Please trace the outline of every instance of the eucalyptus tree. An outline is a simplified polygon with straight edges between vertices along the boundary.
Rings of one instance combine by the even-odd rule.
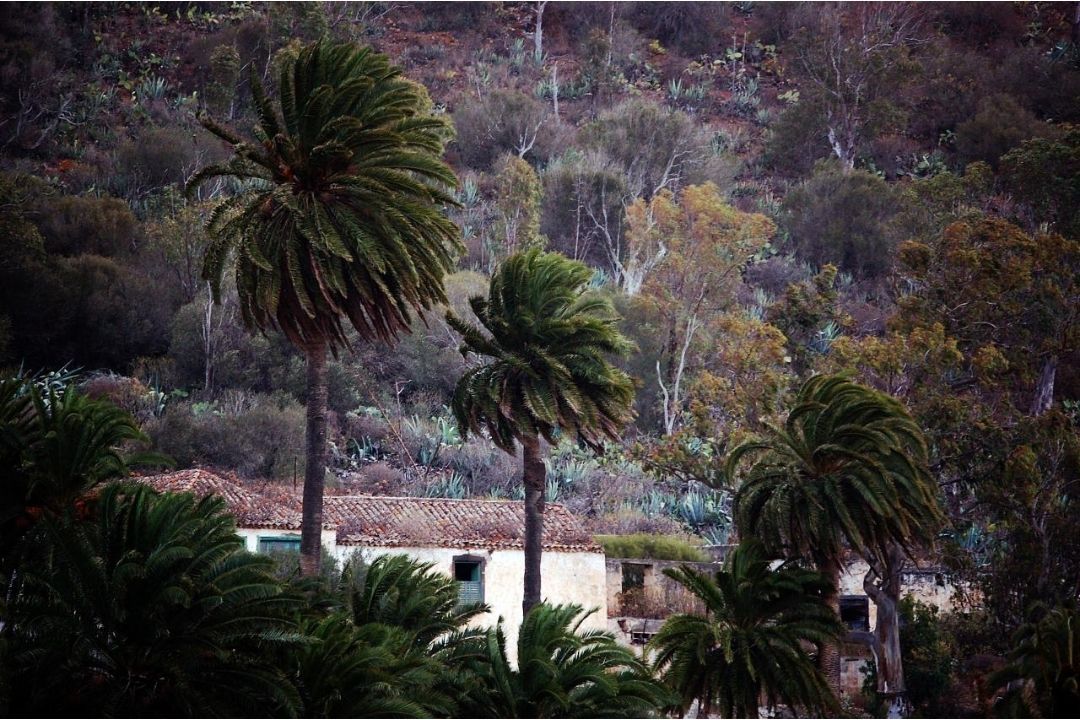
[[[243,321],[250,329],[281,331],[305,356],[307,364],[307,419],[301,562],[305,575],[318,573],[326,449],[327,355],[350,346],[349,325],[360,339],[390,341],[409,331],[413,314],[445,301],[444,279],[460,249],[459,232],[442,210],[455,202],[449,192],[457,184],[452,170],[440,159],[450,132],[446,120],[433,114],[425,89],[403,77],[385,56],[351,44],[313,43],[283,59],[274,101],[254,74],[250,82],[259,119],[248,139],[203,115],[204,127],[233,148],[230,161],[203,169],[189,184],[189,194],[209,178],[234,177],[242,189],[216,206],[207,225],[211,237],[201,271],[218,298],[225,269],[234,273]]]

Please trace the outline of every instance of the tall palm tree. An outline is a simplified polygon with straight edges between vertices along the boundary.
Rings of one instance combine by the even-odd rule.
[[[203,115],[203,126],[233,147],[231,162],[205,168],[189,183],[189,192],[209,178],[225,176],[240,180],[241,191],[217,205],[207,225],[211,237],[201,270],[218,297],[224,269],[233,270],[244,324],[259,330],[280,329],[307,360],[307,417],[301,560],[305,575],[319,571],[326,446],[327,354],[349,346],[348,323],[361,340],[391,340],[408,331],[413,314],[446,300],[443,281],[460,247],[457,228],[440,209],[455,202],[446,190],[456,184],[454,173],[440,158],[449,133],[446,121],[433,115],[424,88],[403,78],[385,56],[350,44],[310,44],[282,63],[275,104],[253,73],[251,84],[258,117],[252,139],[245,139]]]
[[[9,652],[10,709],[17,715],[50,712],[62,715],[179,716],[263,715],[294,712],[297,694],[279,671],[264,662],[264,645],[289,643],[297,601],[286,595],[271,573],[272,560],[247,553],[220,498],[195,499],[190,495],[159,495],[147,487],[110,484],[97,496],[91,517],[79,520],[72,514],[45,516],[35,528],[35,540],[48,549],[39,562],[23,566],[6,608],[0,642]]]
[[[546,253],[535,249],[508,257],[491,277],[488,298],[472,297],[469,304],[487,333],[448,313],[448,323],[463,336],[462,354],[475,353],[487,361],[465,373],[457,385],[451,406],[463,433],[486,431],[497,446],[512,455],[517,441],[522,446],[525,499],[525,532],[524,615],[541,600],[541,554],[546,470],[540,454],[540,437],[552,443],[557,433],[567,433],[597,450],[605,439],[615,439],[632,416],[633,383],[627,375],[607,361],[609,356],[627,354],[632,344],[617,330],[617,317],[608,299],[586,288],[593,273],[584,265],[556,253]]]
[[[836,642],[843,629],[825,598],[830,583],[818,573],[789,565],[773,570],[760,542],[745,539],[726,561],[724,568],[711,577],[684,565],[664,572],[703,602],[705,615],[684,613],[670,616],[649,644],[656,654],[654,662],[665,683],[677,693],[681,714],[697,699],[704,717],[716,710],[724,717],[758,717],[759,701],[763,694],[770,708],[780,703],[816,714],[838,710],[837,702],[824,677],[804,649],[802,644]]]
[[[477,684],[470,688],[461,708],[463,716],[490,718],[530,718],[645,717],[653,714],[670,700],[662,686],[654,680],[648,667],[627,648],[619,645],[609,633],[598,631],[581,631],[581,625],[588,616],[579,606],[538,604],[527,615],[521,627],[517,645],[517,669],[510,664],[502,622],[487,632],[482,656],[475,666]]]
[[[991,685],[1004,690],[998,702],[1006,717],[1074,717],[1080,707],[1080,615],[1073,600],[1070,604],[1050,608],[1042,603],[1034,603],[1030,613],[1031,619],[1020,627],[1015,634],[1013,650],[1008,654],[1008,664],[990,678]]]
[[[908,552],[917,543],[930,543],[942,517],[935,484],[927,471],[927,452],[923,432],[899,402],[889,396],[839,376],[815,376],[804,383],[783,427],[771,427],[765,440],[739,445],[728,457],[725,474],[730,480],[744,461],[752,460],[735,495],[735,514],[741,537],[760,537],[770,552],[811,559],[830,581],[829,604],[838,610],[838,580],[846,546],[880,566],[896,546]],[[834,691],[839,689],[839,647],[832,642],[821,647],[820,662]],[[899,634],[897,626],[887,628],[888,655],[896,660],[881,671],[895,674],[900,669]]]

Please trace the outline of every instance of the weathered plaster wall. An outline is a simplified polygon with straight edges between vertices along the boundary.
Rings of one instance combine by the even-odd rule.
[[[902,573],[902,596],[912,595],[921,602],[934,606],[942,612],[951,611],[957,592],[957,588],[948,575],[934,569],[923,570],[912,568]],[[860,559],[850,561],[846,566],[840,578],[839,588],[841,596],[864,596],[863,580],[870,567],[866,562]],[[869,602],[869,622],[872,629],[876,624],[876,608],[873,602]]]
[[[483,626],[494,625],[501,616],[504,620],[508,649],[512,662],[516,662],[516,643],[522,617],[524,554],[521,550],[487,550],[464,548],[399,547],[391,548],[360,548],[353,546],[337,546],[337,556],[343,561],[357,551],[369,562],[384,554],[406,554],[420,561],[433,563],[436,569],[448,575],[452,574],[454,556],[469,555],[484,558],[484,599],[491,611],[475,619],[472,625]],[[598,609],[582,624],[585,629],[607,629],[606,585],[603,553],[545,551],[541,559],[542,597],[552,604],[577,604],[587,609]]]
[[[237,534],[245,540],[246,549],[251,552],[258,552],[258,538],[263,537],[300,537],[300,531],[280,530],[269,528],[237,528]],[[322,545],[332,553],[337,554],[336,532],[332,530],[324,530],[321,534]]]

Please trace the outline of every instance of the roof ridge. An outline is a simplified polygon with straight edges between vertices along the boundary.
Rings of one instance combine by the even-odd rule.
[[[370,500],[404,500],[416,502],[482,503],[516,505],[523,504],[525,500],[519,500],[507,498],[480,498],[476,497],[462,498],[450,498],[395,495],[373,495],[352,494],[348,495],[325,495],[324,498]],[[545,508],[557,507],[563,509],[567,509],[563,503],[553,502],[545,502]]]

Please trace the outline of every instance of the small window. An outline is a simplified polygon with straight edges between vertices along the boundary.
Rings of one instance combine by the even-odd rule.
[[[849,596],[840,598],[840,612],[841,620],[851,631],[869,631],[869,599],[865,596]]]
[[[478,603],[483,602],[483,559],[471,556],[454,557],[453,566],[453,576],[458,585],[459,603],[464,604]]]
[[[652,567],[649,565],[634,563],[622,563],[622,591],[625,592],[644,588],[647,571]]]
[[[258,553],[295,552],[299,553],[301,540],[299,536],[276,536],[274,537],[259,537],[258,542]]]
[[[632,631],[630,634],[630,640],[631,644],[636,646],[647,645],[650,640],[654,637],[656,633],[645,631]]]

